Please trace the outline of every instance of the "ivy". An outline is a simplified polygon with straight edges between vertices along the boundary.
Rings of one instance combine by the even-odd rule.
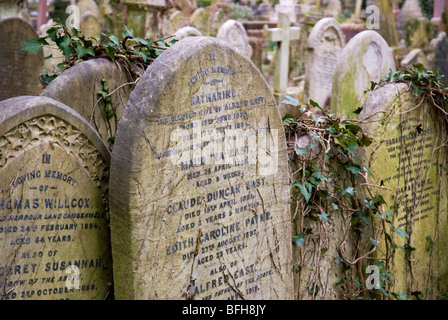
[[[40,77],[43,84],[47,84],[56,78],[58,74],[79,62],[95,58],[108,58],[114,62],[118,62],[132,74],[136,78],[141,77],[141,71],[144,70],[171,45],[177,40],[167,40],[162,36],[154,40],[141,38],[134,36],[133,30],[125,26],[120,39],[114,35],[110,35],[102,34],[101,39],[86,36],[82,31],[74,27],[68,28],[57,19],[55,19],[55,25],[47,30],[47,36],[36,39],[27,39],[20,50],[26,51],[35,54],[39,53],[43,48],[53,42],[64,56],[64,61],[57,65],[56,69]],[[43,59],[48,59],[52,57],[51,54]]]

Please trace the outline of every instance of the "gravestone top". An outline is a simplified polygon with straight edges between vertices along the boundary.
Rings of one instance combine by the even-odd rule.
[[[335,68],[333,83],[331,102],[331,111],[343,117],[354,116],[353,111],[360,107],[367,97],[366,90],[370,89],[371,85],[371,81],[377,82],[392,70],[396,70],[395,61],[391,49],[382,37],[375,31],[371,30],[367,30],[359,33],[350,40],[342,50]]]
[[[189,27],[184,27],[178,30],[174,33],[174,38],[178,40],[181,40],[186,37],[191,36],[202,36],[201,32],[197,29],[193,27],[187,26]]]
[[[245,29],[242,23],[238,21],[232,20],[228,20],[222,25],[217,34],[216,38],[220,39],[229,43],[235,46],[240,52],[250,58],[252,54],[252,49],[249,43],[249,38]]]
[[[211,37],[190,37],[182,40],[167,50],[150,65],[132,93],[119,126],[112,156],[110,188],[111,200],[111,230],[114,263],[115,297],[122,299],[293,299],[292,279],[288,173],[285,138],[276,104],[267,84],[254,64],[226,42]]]
[[[112,266],[107,211],[107,187],[110,153],[93,128],[77,113],[61,103],[46,97],[22,96],[0,101],[0,245],[2,254],[0,258],[0,299],[103,299],[110,293],[112,277]]]
[[[322,107],[329,105],[331,94],[334,71],[340,53],[345,44],[345,40],[339,23],[333,18],[323,18],[316,23],[311,32],[308,39],[308,47],[309,51],[307,56],[306,81],[306,88],[307,96],[316,102]]]
[[[77,112],[88,121],[89,121],[110,148],[112,148],[111,140],[115,137],[115,133],[124,108],[134,87],[131,78],[124,69],[107,59],[95,59],[84,61],[64,71],[43,90],[40,95],[52,98],[65,104]],[[104,89],[106,84],[109,88],[109,93],[116,90],[111,96],[111,106],[115,111],[114,117],[110,118],[106,115],[104,101],[98,101],[100,97],[97,92]],[[105,84],[101,79],[106,79]]]
[[[19,50],[27,39],[38,38],[37,34],[31,26],[19,18],[8,18],[0,21],[0,27],[2,31],[0,34],[0,65],[0,101],[12,97],[22,95],[38,95],[41,89],[39,80],[40,70],[42,63],[43,56],[42,52],[36,55]]]

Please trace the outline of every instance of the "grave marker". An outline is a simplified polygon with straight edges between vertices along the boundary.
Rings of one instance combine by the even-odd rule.
[[[0,42],[1,44],[0,49],[0,101],[12,97],[22,95],[38,95],[41,89],[39,80],[40,70],[42,65],[43,53],[33,54],[19,50],[27,39],[39,38],[33,28],[24,21],[19,18],[6,18],[0,21]]]
[[[329,106],[331,96],[333,77],[338,58],[341,51],[345,44],[345,39],[339,24],[334,18],[323,18],[316,23],[311,32],[308,39],[308,47],[309,51],[307,56],[306,79],[306,87],[307,97],[315,101],[322,107]]]
[[[361,106],[367,97],[365,93],[371,86],[371,81],[377,82],[391,71],[396,69],[393,55],[391,50],[385,41],[376,31],[370,30],[366,30],[361,32],[351,39],[343,49],[339,57],[334,73],[331,102],[331,111],[345,118],[348,116],[355,116],[352,112]]]
[[[233,45],[238,49],[241,53],[250,58],[252,54],[252,48],[249,44],[249,38],[245,29],[242,23],[238,21],[232,20],[227,20],[221,27],[218,32],[216,37]]]
[[[151,64],[132,93],[120,123],[113,152],[110,184],[112,245],[114,262],[115,298],[122,299],[292,299],[291,238],[289,204],[289,188],[285,138],[276,103],[264,79],[253,63],[224,41],[208,37],[192,37],[183,39],[165,52]]]
[[[373,139],[372,144],[363,151],[363,158],[373,177],[367,182],[372,185],[383,186],[379,190],[387,204],[388,218],[395,225],[390,231],[388,226],[386,232],[393,238],[397,246],[392,261],[391,271],[396,277],[392,291],[406,293],[410,299],[411,292],[421,292],[425,299],[438,299],[448,288],[446,260],[448,251],[447,235],[447,207],[446,172],[446,158],[443,144],[446,138],[446,124],[436,112],[436,107],[426,102],[419,105],[420,99],[416,98],[405,83],[391,84],[378,88],[369,96],[358,118],[367,122],[364,128]],[[385,259],[385,253],[393,251],[390,244],[387,251],[385,245],[386,241],[384,236],[376,253],[376,258]],[[396,227],[408,236],[396,232]]]
[[[109,295],[112,270],[107,210],[107,184],[110,153],[95,131],[80,115],[61,103],[48,97],[15,97],[0,103],[0,245],[2,253],[0,259],[0,299],[104,299]]]
[[[291,27],[288,15],[283,12],[278,12],[278,27],[269,29],[266,30],[266,35],[268,40],[277,43],[276,67],[274,78],[274,93],[278,100],[282,115],[288,111],[289,105],[285,107],[281,102],[287,90],[288,85],[289,67],[290,40],[300,40],[300,27]],[[287,113],[293,113],[292,111]]]

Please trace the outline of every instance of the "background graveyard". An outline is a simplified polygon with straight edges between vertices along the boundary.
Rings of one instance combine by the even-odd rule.
[[[166,0],[128,1],[0,1],[1,48],[0,53],[1,86],[0,97],[4,105],[63,104],[76,111],[102,139],[110,152],[114,151],[117,132],[126,107],[138,109],[149,87],[161,86],[164,80],[155,71],[144,78],[145,70],[169,50],[176,48],[177,42],[189,36],[205,36],[219,39],[231,45],[260,71],[260,78],[248,67],[256,89],[244,88],[244,92],[264,92],[265,81],[276,101],[285,134],[288,160],[290,199],[273,207],[290,207],[282,213],[292,216],[278,225],[278,229],[292,230],[287,241],[268,230],[265,234],[285,246],[277,258],[276,272],[267,278],[283,286],[278,292],[270,287],[275,285],[260,279],[261,292],[232,292],[231,298],[298,299],[446,299],[448,295],[448,269],[445,265],[448,252],[446,169],[447,98],[443,76],[448,74],[446,1],[223,1]],[[151,279],[156,269],[142,267],[152,262],[139,257],[132,259],[134,231],[143,237],[146,231],[126,229],[126,225],[118,233],[131,235],[128,245],[112,238],[112,245],[121,248],[109,258],[115,262],[113,281],[109,267],[104,274],[91,276],[104,282],[100,293],[75,298],[108,298],[135,299],[174,298],[208,298],[195,283],[182,289],[185,294],[173,293],[165,285],[177,271],[173,271],[161,280]],[[130,212],[134,199],[127,205],[117,200],[129,191],[121,185],[124,180],[132,180],[123,167],[116,167],[111,189],[112,198],[103,210],[110,210],[113,219],[120,220],[120,212]],[[119,163],[136,161],[130,156],[133,140],[130,134],[115,153]],[[2,298],[11,298],[16,286],[3,273]],[[39,102],[6,99],[25,95],[43,97]],[[125,275],[129,266],[141,273],[141,280]],[[74,30],[66,23],[74,13],[80,18]],[[8,127],[0,147],[8,149],[7,136],[16,134]],[[142,284],[158,283],[160,289],[144,290]],[[185,58],[171,54],[173,68]],[[378,278],[372,279],[371,266],[376,266]],[[190,88],[203,74],[198,73],[191,80]],[[227,292],[215,293],[215,298],[227,298]],[[124,122],[129,133],[135,123]],[[189,106],[202,102],[199,95]],[[140,118],[128,110],[126,117]],[[261,129],[263,121],[252,115]],[[163,178],[157,185],[170,184]],[[269,243],[263,249],[275,250]],[[277,187],[284,183],[279,175]],[[263,101],[271,111],[271,102]],[[291,268],[284,272],[285,263]]]

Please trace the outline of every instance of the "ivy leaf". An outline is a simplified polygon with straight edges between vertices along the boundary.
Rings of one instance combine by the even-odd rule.
[[[306,148],[301,148],[297,147],[296,146],[295,151],[297,154],[298,155],[302,156],[306,154],[308,151],[308,149]]]
[[[122,36],[123,38],[127,36],[131,36],[132,37],[134,36],[134,32],[133,29],[129,29],[125,24],[124,26],[125,30],[122,32]]]
[[[346,171],[347,170],[351,172],[356,176],[358,173],[362,172],[362,170],[360,166],[355,164],[354,165],[350,165],[346,167]]]
[[[84,55],[88,54],[92,56],[95,56],[95,53],[92,47],[87,47],[89,48],[84,47],[81,43],[78,43],[76,44],[77,54],[78,52],[77,56],[78,58],[82,58]]]
[[[293,185],[298,187],[301,193],[304,197],[307,203],[310,200],[311,196],[311,195],[308,191],[306,187],[302,185],[302,183],[298,181],[297,181],[293,183]]]
[[[298,106],[299,105],[299,101],[296,99],[288,95],[285,95],[285,100],[282,101],[282,103],[289,104],[294,106]]]
[[[297,246],[298,247],[300,248],[305,242],[304,236],[305,236],[304,232],[300,232],[299,235],[295,236],[292,237],[292,238],[295,242]]]
[[[20,51],[27,51],[31,53],[36,54],[40,52],[42,50],[43,46],[44,45],[48,45],[48,43],[45,39],[45,36],[44,38],[32,39],[27,40],[25,41],[23,46],[20,49]]]
[[[369,239],[372,244],[376,247],[378,246],[378,243],[372,238]]]
[[[355,152],[357,150],[358,146],[357,144],[352,142],[353,141],[350,141],[347,146],[347,150],[350,152]]]
[[[342,191],[342,195],[348,194],[353,197],[354,197],[354,187],[350,186],[348,187],[344,190]]]
[[[324,221],[328,221],[328,217],[329,217],[327,213],[326,212],[322,212],[322,213],[317,215],[320,219],[320,220]]]

